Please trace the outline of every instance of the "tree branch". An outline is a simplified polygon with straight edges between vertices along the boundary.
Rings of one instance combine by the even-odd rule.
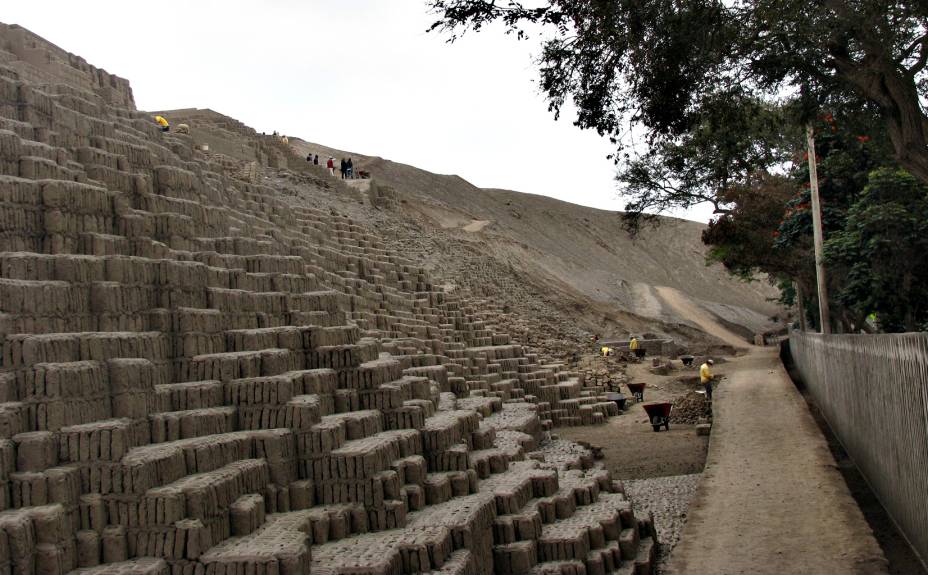
[[[917,45],[921,46],[918,58],[914,64],[907,68],[903,68],[909,75],[913,76],[925,68],[926,64],[928,64],[928,34],[924,35],[917,41]],[[906,51],[910,53],[915,44]]]
[[[895,61],[900,64],[904,62],[919,45],[923,45],[926,39],[928,39],[928,33],[917,38],[906,48],[901,52],[900,56]]]

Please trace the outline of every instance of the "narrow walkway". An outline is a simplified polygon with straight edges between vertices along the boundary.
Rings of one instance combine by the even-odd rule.
[[[852,498],[805,403],[793,385],[772,348],[755,348],[750,354],[721,367],[728,375],[715,392],[714,421],[706,468],[697,493],[690,506],[689,518],[680,543],[674,550],[667,573],[678,575],[778,574],[785,573],[837,574],[886,574],[885,559],[860,510]]]

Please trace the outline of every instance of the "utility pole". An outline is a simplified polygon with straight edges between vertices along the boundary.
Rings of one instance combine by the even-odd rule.
[[[800,284],[797,282],[795,283],[797,294],[798,312],[799,314],[800,330],[803,333],[807,331],[806,316],[805,312],[804,297],[804,292]]]
[[[814,131],[810,122],[806,129],[812,205],[814,250],[821,331],[825,335],[831,333],[826,277],[823,256],[823,238],[821,209],[818,184],[816,162]]]

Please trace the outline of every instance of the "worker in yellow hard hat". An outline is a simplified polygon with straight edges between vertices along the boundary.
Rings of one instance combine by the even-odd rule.
[[[700,381],[704,387],[706,395],[708,401],[712,401],[713,382],[714,376],[711,371],[711,367],[715,364],[712,359],[707,359],[706,362],[701,365],[699,371]]]
[[[160,115],[156,115],[154,118],[155,122],[159,125],[162,132],[168,132],[170,128],[169,123],[167,119]]]

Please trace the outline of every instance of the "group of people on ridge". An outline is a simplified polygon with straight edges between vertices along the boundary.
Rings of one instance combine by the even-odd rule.
[[[354,170],[353,163],[351,158],[346,159],[342,158],[340,165],[341,179],[354,179],[355,175]]]
[[[354,179],[355,177],[353,162],[351,158],[346,159],[342,158],[340,164],[340,173],[342,179]],[[335,176],[335,157],[329,157],[326,163],[326,166],[331,176]],[[306,160],[314,165],[319,165],[320,162],[318,154],[308,154]]]

